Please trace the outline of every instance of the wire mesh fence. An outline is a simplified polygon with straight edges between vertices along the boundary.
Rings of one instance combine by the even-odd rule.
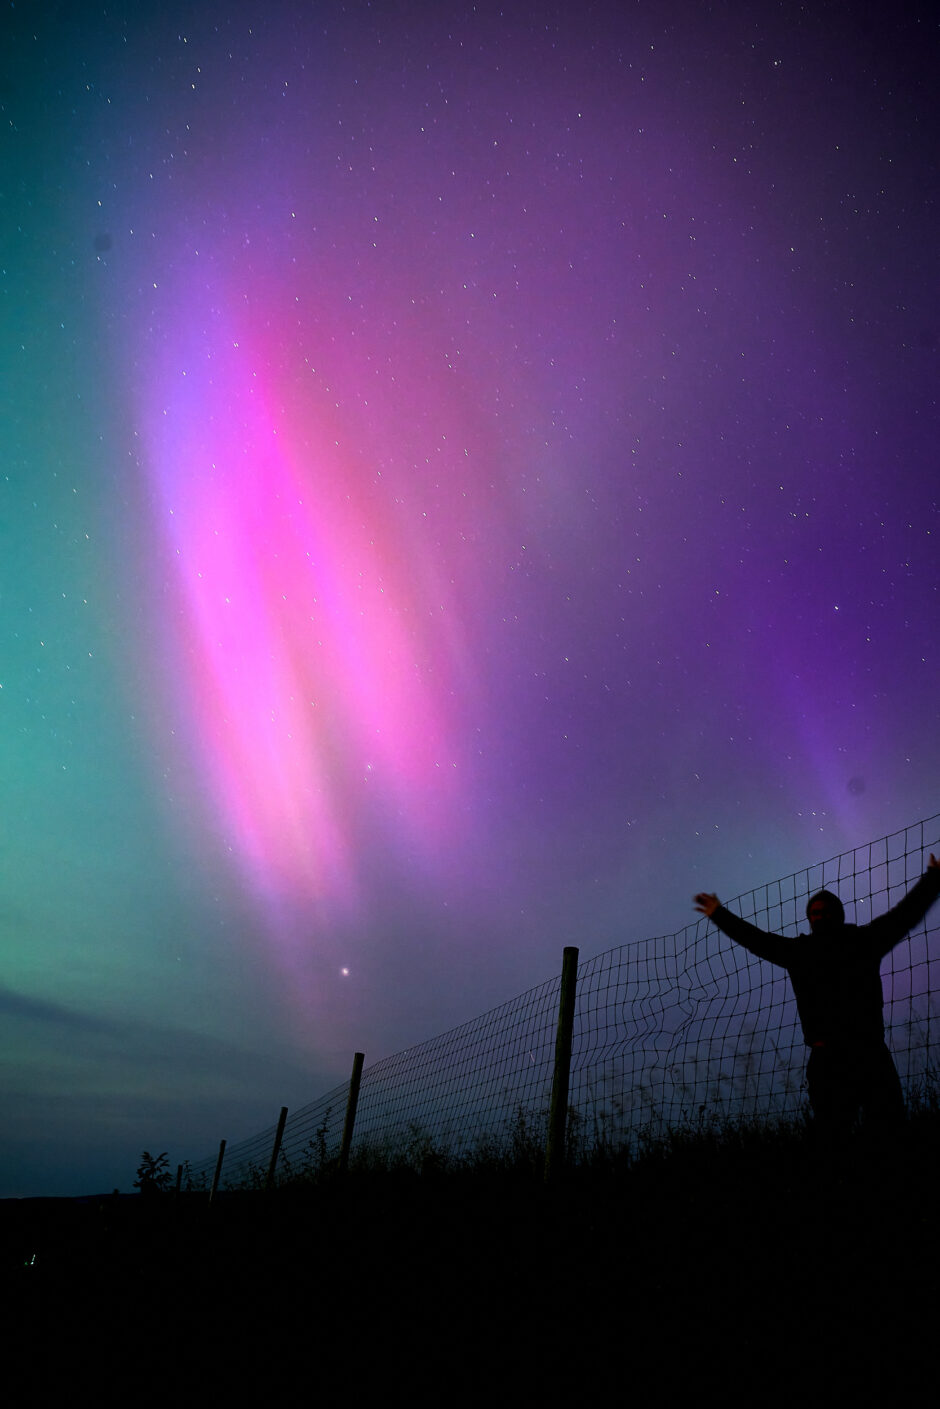
[[[639,1136],[702,1123],[796,1116],[803,1107],[805,1048],[786,971],[756,958],[702,919],[671,935],[630,942],[580,963],[569,1094],[569,1138],[573,1151],[620,1147]],[[352,1159],[405,1157],[417,1163],[444,1149],[454,1158],[509,1150],[542,1138],[550,1100],[559,985],[557,977],[448,1032],[367,1066],[362,1075]],[[789,936],[805,929],[806,900],[822,888],[838,891],[849,923],[865,924],[896,904],[923,872],[926,852],[937,849],[940,814],[751,891],[729,903],[729,907],[761,928]],[[888,1041],[908,1093],[935,1067],[939,1041],[940,905],[887,956],[882,967]],[[279,1180],[328,1168],[339,1152],[348,1086],[345,1082],[287,1119],[278,1165]],[[264,1183],[275,1134],[275,1125],[226,1150],[223,1185],[248,1187]],[[207,1185],[216,1164],[213,1156],[186,1168],[191,1188]]]

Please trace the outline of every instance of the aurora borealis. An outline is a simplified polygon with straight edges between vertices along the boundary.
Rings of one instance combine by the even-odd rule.
[[[566,943],[589,953],[686,924],[697,889],[728,896],[937,811],[937,196],[936,19],[916,5],[893,17],[848,6],[649,5],[353,4],[9,7],[4,18],[0,537],[3,854],[3,1195],[127,1188],[144,1146],[184,1158],[245,1134],[345,1077],[354,1049],[375,1058],[432,1035],[556,973]]]

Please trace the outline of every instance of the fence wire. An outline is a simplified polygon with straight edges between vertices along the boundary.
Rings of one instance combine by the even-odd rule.
[[[753,957],[703,918],[675,934],[627,943],[579,964],[569,1097],[569,1144],[574,1152],[617,1147],[643,1135],[714,1121],[795,1117],[803,1107],[805,1050],[789,980],[783,970]],[[362,1073],[352,1160],[406,1158],[419,1164],[440,1149],[456,1157],[518,1148],[543,1137],[551,1090],[560,980],[559,976],[446,1033],[376,1062]],[[746,893],[728,906],[763,929],[790,936],[806,930],[805,902],[823,887],[841,895],[848,923],[865,924],[896,904],[919,877],[940,832],[940,814]],[[908,1095],[936,1067],[939,1043],[940,904],[882,962],[887,1039]],[[278,1166],[279,1181],[327,1168],[338,1157],[348,1092],[347,1082],[287,1118]],[[223,1185],[244,1187],[264,1183],[277,1127],[272,1127],[226,1150]],[[215,1155],[186,1167],[190,1187],[206,1186],[216,1166]]]

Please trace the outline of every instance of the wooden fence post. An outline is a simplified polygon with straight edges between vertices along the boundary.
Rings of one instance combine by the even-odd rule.
[[[553,1077],[545,1157],[544,1178],[547,1184],[556,1177],[564,1163],[573,1023],[576,996],[578,948],[565,946],[563,954],[563,967],[561,979]]]
[[[265,1192],[269,1192],[273,1185],[277,1163],[280,1151],[288,1108],[283,1106],[280,1111],[272,1152],[265,1185]]]
[[[339,1160],[339,1171],[343,1174],[347,1173],[349,1156],[357,1107],[364,1056],[362,1052],[355,1052],[349,1087]]]
[[[210,1206],[213,1201],[218,1188],[226,1145],[225,1139],[221,1139],[220,1144],[218,1158],[209,1195],[209,1200]]]

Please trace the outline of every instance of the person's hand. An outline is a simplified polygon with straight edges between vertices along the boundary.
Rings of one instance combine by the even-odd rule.
[[[714,913],[720,906],[720,902],[717,895],[709,893],[699,893],[694,898],[696,910],[710,919]]]
[[[928,869],[940,869],[940,860],[931,853],[928,864]]]

